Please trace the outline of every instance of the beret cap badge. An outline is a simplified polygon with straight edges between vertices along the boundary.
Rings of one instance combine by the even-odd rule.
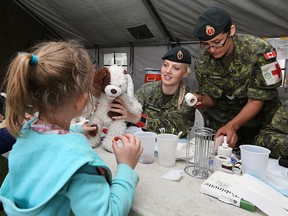
[[[213,36],[215,34],[215,30],[212,26],[208,25],[206,25],[206,34],[209,36]]]
[[[177,52],[177,56],[178,60],[182,60],[184,55],[183,56],[183,52],[180,50]]]
[[[188,50],[182,47],[176,46],[168,51],[162,58],[164,60],[168,60],[170,61],[182,63],[191,64],[191,55]]]

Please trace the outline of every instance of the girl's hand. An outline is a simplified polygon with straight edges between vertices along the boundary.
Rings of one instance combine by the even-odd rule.
[[[97,130],[97,126],[95,125],[93,125],[89,126],[87,122],[83,124],[82,127],[85,132],[96,131]]]
[[[133,169],[135,168],[141,155],[143,151],[143,146],[142,148],[141,142],[138,138],[130,134],[126,134],[118,137],[122,142],[123,146],[119,147],[116,140],[112,140],[112,147],[114,151],[116,158],[117,164],[124,163],[131,167]]]

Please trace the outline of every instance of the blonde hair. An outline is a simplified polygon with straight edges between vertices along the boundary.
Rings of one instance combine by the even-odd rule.
[[[187,64],[186,63],[187,69],[187,76],[189,76],[192,72],[191,65]]]
[[[89,93],[92,86],[93,65],[89,55],[82,45],[76,41],[70,40],[71,41],[43,42],[33,47],[30,53],[22,53],[17,55],[12,61],[9,66],[7,74],[7,90],[6,109],[7,127],[10,133],[14,136],[20,135],[20,128],[26,112],[33,114],[38,111],[40,113],[47,113],[53,111],[55,108],[60,107],[70,98],[85,93]],[[34,54],[38,60],[32,59]]]
[[[185,88],[185,84],[181,81],[180,82],[180,89],[179,96],[177,104],[178,105],[177,107],[180,112],[181,109],[181,105],[184,100],[186,92]],[[192,72],[192,70],[190,66],[190,64],[185,64],[186,68],[186,72],[185,77],[189,76]]]

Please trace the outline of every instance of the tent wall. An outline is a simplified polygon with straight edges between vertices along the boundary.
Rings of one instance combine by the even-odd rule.
[[[47,28],[43,26],[29,14],[21,8],[15,5],[14,1],[8,0],[0,0],[0,63],[0,78],[2,83],[6,73],[7,67],[12,57],[19,51],[24,51],[26,50],[38,41],[43,40],[50,38],[54,38],[56,36],[47,29]]]
[[[224,8],[231,14],[233,22],[235,23],[239,32],[253,34],[262,37],[273,37],[286,36],[288,31],[286,20],[288,9],[287,0],[216,0],[212,1],[208,0],[178,0],[176,1],[168,0],[83,0],[21,0],[13,0],[24,8],[44,23],[48,27],[64,38],[78,38],[83,41],[89,47],[114,47],[116,45],[142,44],[196,41],[198,39],[193,36],[193,28],[200,13],[210,6],[219,6]],[[153,36],[144,39],[140,37],[142,32],[140,30],[138,37],[133,36],[128,29],[141,26],[145,24],[151,32]]]
[[[53,0],[0,0],[0,49],[0,78],[6,74],[7,66],[11,58],[18,51],[24,51],[38,41],[50,38],[77,39],[83,42],[90,52],[98,66],[103,66],[103,53],[120,52],[126,52],[128,56],[128,71],[132,75],[136,90],[144,83],[145,67],[161,68],[161,57],[171,46],[180,45],[188,49],[194,57],[198,48],[197,39],[193,37],[193,28],[200,13],[210,6],[220,6],[229,11],[236,26],[237,32],[253,34],[262,37],[273,37],[288,36],[287,18],[288,10],[287,0],[216,0],[212,1],[208,0],[120,0],[63,0],[59,1]],[[154,37],[143,39],[135,37],[127,30],[130,28],[146,25]],[[186,81],[192,89],[198,88],[194,72]],[[288,98],[288,93],[281,90],[281,98]],[[138,32],[140,36],[142,32]]]

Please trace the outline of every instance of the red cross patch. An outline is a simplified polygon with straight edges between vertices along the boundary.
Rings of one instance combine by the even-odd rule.
[[[281,81],[282,79],[281,73],[281,69],[277,61],[261,66],[262,74],[264,78],[267,85],[273,85]]]

